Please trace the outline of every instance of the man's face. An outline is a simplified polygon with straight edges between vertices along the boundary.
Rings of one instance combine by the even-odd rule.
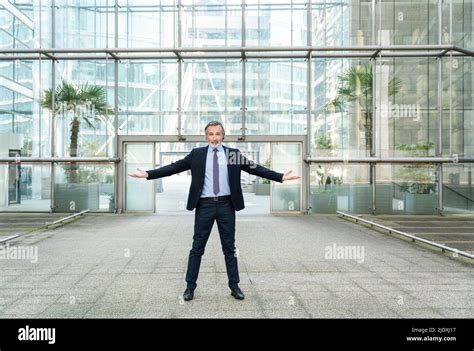
[[[222,142],[223,138],[224,138],[222,128],[219,126],[210,126],[207,128],[206,137],[208,142],[210,146],[215,148],[219,146]]]

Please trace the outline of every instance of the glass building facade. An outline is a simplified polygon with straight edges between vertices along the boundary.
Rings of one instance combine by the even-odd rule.
[[[140,166],[152,168],[186,154],[192,147],[204,145],[203,128],[209,120],[221,120],[226,128],[226,142],[239,148],[257,161],[280,171],[292,168],[302,179],[291,184],[272,184],[268,190],[258,188],[266,183],[259,179],[247,179],[253,193],[261,191],[269,196],[271,212],[411,214],[470,213],[474,211],[473,163],[474,159],[474,69],[473,64],[474,0],[404,0],[295,1],[225,0],[202,1],[180,0],[11,0],[0,3],[0,211],[85,211],[156,211],[155,196],[162,185],[159,181],[138,183],[125,177],[128,170]]]

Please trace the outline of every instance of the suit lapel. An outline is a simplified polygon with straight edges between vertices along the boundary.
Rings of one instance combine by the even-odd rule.
[[[209,145],[208,146],[203,148],[203,151],[201,157],[201,163],[203,166],[202,173],[202,178],[204,183],[206,167],[207,156]]]
[[[223,146],[223,147],[225,154],[227,163],[227,167],[229,179],[230,179],[231,172],[233,168],[230,165],[229,159],[230,153],[230,149],[226,148],[228,147]]]

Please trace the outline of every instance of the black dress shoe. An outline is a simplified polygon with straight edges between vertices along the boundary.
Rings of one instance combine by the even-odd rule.
[[[231,288],[231,294],[235,299],[242,300],[246,297],[239,287],[233,287],[235,288]]]
[[[183,296],[183,297],[185,301],[189,301],[193,299],[194,297],[194,290],[193,290],[189,288],[188,288],[184,291]]]

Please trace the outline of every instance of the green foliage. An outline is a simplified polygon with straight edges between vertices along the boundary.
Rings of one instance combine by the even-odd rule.
[[[80,129],[80,123],[85,122],[89,127],[94,128],[96,123],[100,120],[99,116],[106,116],[113,113],[113,109],[107,107],[106,94],[104,88],[88,84],[87,82],[78,86],[63,79],[61,83],[53,94],[52,88],[45,90],[39,104],[43,107],[53,111],[53,97],[54,99],[54,109],[58,117],[63,117],[72,113],[72,118],[70,126],[70,157],[78,157],[78,144]],[[65,167],[67,181],[71,183],[80,183],[91,177],[80,170],[75,162],[71,162],[71,166]]]
[[[400,186],[400,190],[406,192],[414,194],[428,194],[435,191],[435,185],[433,182],[433,177],[431,173],[431,166],[413,165],[407,165],[402,167],[398,170],[396,176],[403,181]],[[432,142],[425,142],[427,143],[405,144],[399,144],[396,148],[397,150],[406,151],[412,156],[428,156],[429,151],[436,145]]]
[[[348,103],[355,102],[360,106],[365,117],[361,122],[361,128],[365,130],[366,147],[369,151],[371,149],[372,141],[373,117],[372,106],[373,94],[372,90],[373,82],[372,64],[357,66],[352,66],[346,69],[342,74],[338,76],[339,83],[336,97],[326,105],[326,110],[330,112],[343,112]],[[394,77],[388,82],[388,96],[393,96],[401,90],[402,84],[401,80]]]
[[[324,134],[321,134],[316,138],[315,143],[317,149],[330,149],[334,148],[330,137]]]
[[[407,151],[413,156],[428,156],[428,152],[436,146],[433,142],[425,142],[427,143],[407,144],[400,144],[395,148],[398,150],[403,151]]]

